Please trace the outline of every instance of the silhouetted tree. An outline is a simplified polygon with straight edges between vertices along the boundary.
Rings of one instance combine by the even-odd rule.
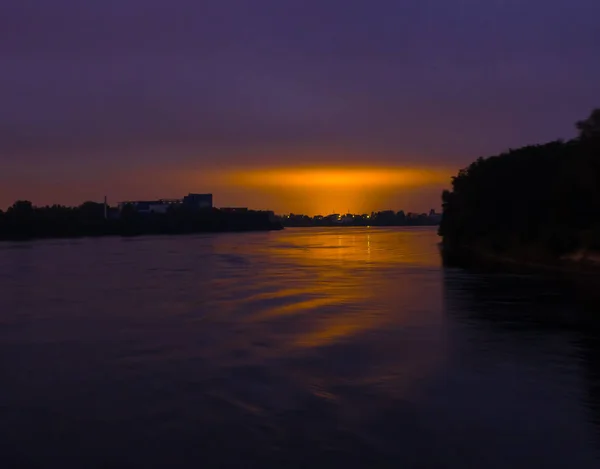
[[[13,216],[25,217],[33,215],[33,206],[30,201],[22,200],[18,200],[8,209],[7,213]]]
[[[277,223],[272,221],[269,212],[248,211],[243,213],[225,213],[218,210],[200,210],[183,207],[177,207],[165,214],[140,214],[132,204],[124,206],[117,217],[104,218],[104,204],[88,202],[74,208],[57,205],[42,207],[34,207],[29,201],[17,201],[4,214],[0,214],[0,239],[21,239],[47,237],[96,236],[107,235],[130,235],[149,234],[190,233],[212,231],[236,231],[276,229],[282,227]]]
[[[584,120],[576,122],[576,128],[580,131],[579,135],[581,139],[588,140],[596,140],[600,139],[600,108],[598,108],[593,110],[588,118]]]
[[[446,246],[459,247],[469,246],[488,251],[505,252],[520,256],[541,257],[555,257],[573,250],[590,247],[600,225],[600,170],[598,154],[589,144],[590,140],[596,138],[599,113],[595,111],[588,119],[577,124],[582,133],[578,139],[565,142],[557,141],[541,145],[532,145],[487,158],[480,158],[452,178],[452,191],[446,191],[442,194],[443,214],[439,232]]]
[[[90,201],[87,201],[78,207],[80,213],[83,218],[90,220],[96,219],[100,219],[104,218],[104,204]]]

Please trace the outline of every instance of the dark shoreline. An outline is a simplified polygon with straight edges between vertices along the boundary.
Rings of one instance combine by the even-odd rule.
[[[546,272],[550,273],[596,275],[600,274],[600,261],[596,260],[594,256],[600,256],[600,253],[592,252],[592,258],[584,256],[578,260],[565,256],[553,259],[528,258],[508,253],[495,253],[489,250],[467,246],[448,246],[442,241],[439,245],[441,254],[445,265],[469,268],[481,268],[498,270]]]
[[[352,228],[436,228],[440,225],[374,225],[357,225],[345,224],[323,225],[290,225],[284,224],[282,228],[299,228],[304,229],[333,228],[345,228],[343,229]]]
[[[77,239],[102,238],[110,237],[131,238],[135,238],[149,236],[180,236],[198,234],[238,233],[266,232],[267,231],[281,231],[285,227],[277,226],[269,227],[258,227],[234,229],[201,230],[187,231],[155,231],[133,232],[114,232],[86,233],[67,235],[25,236],[5,236],[0,232],[0,242],[22,242],[42,240]]]
[[[171,235],[205,233],[266,231],[283,229],[282,225],[274,217],[272,212],[245,210],[241,211],[228,211],[216,209],[196,209],[183,206],[171,207],[164,213],[142,213],[127,205],[123,210],[108,209],[106,205],[89,202],[75,208],[56,206],[39,208],[26,201],[17,202],[5,213],[0,215],[0,240],[14,241],[44,239],[63,239],[87,237],[119,236],[126,237],[149,235]]]
[[[178,236],[196,234],[225,233],[248,233],[270,231],[279,231],[285,229],[281,225],[274,223],[269,225],[247,226],[240,226],[224,228],[188,229],[181,230],[159,229],[150,229],[146,230],[134,229],[119,229],[119,227],[104,226],[102,230],[87,230],[78,232],[64,233],[25,234],[5,233],[0,232],[0,242],[11,242],[32,241],[54,239],[71,239],[94,238],[119,237],[124,238],[135,238],[145,236]]]
[[[600,109],[595,109],[587,119],[577,122],[578,136],[568,141],[558,140],[538,145],[529,145],[487,157],[480,157],[453,177],[451,190],[445,190],[442,195],[443,211],[439,232],[443,239],[444,245],[459,253],[459,257],[475,257],[486,262],[526,266],[538,269],[569,272],[600,272]]]

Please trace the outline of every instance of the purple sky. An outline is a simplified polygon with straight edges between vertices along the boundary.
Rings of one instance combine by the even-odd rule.
[[[86,198],[100,199],[106,192],[113,198],[177,196],[190,191],[222,190],[222,204],[242,205],[246,200],[265,207],[269,201],[259,194],[212,185],[205,172],[243,167],[346,166],[460,168],[475,158],[512,147],[575,135],[572,124],[600,105],[600,0],[177,0],[1,0],[0,5],[0,208],[21,197],[39,203],[77,203]],[[437,201],[440,188],[434,187],[419,206],[405,208],[424,209]],[[417,199],[389,199],[387,203],[418,203]],[[197,179],[183,178],[181,174],[198,174]]]

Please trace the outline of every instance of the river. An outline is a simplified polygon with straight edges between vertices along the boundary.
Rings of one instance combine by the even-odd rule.
[[[0,243],[0,466],[8,468],[232,467],[587,468],[600,468],[600,344],[591,304],[583,300],[577,288],[566,280],[525,273],[505,274],[442,267],[434,228],[312,228],[256,233],[127,238],[109,238]]]

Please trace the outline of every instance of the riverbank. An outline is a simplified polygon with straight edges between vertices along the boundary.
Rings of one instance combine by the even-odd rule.
[[[443,213],[439,231],[445,246],[459,252],[469,251],[479,257],[496,261],[541,266],[554,269],[598,269],[600,261],[600,124],[600,111],[596,111],[588,120],[578,123],[579,136],[569,141],[557,141],[510,150],[502,154],[479,159],[460,171],[452,180],[452,190],[443,192]],[[597,130],[587,133],[588,128]]]
[[[497,252],[479,247],[465,246],[458,247],[445,245],[442,241],[440,245],[441,254],[445,264],[449,266],[498,268],[507,268],[519,270],[531,270],[548,272],[569,273],[600,274],[600,252],[582,250],[556,258],[549,256],[536,255],[535,250],[531,250],[527,256],[523,250],[519,253]]]
[[[29,241],[47,239],[72,239],[102,237],[137,237],[144,236],[167,235],[177,236],[193,234],[214,233],[236,233],[253,232],[276,231],[285,229],[280,226],[254,227],[239,227],[232,229],[203,229],[187,231],[110,231],[77,233],[50,235],[35,235],[31,236],[21,235],[8,235],[0,233],[0,242],[21,241]]]
[[[54,211],[50,209],[33,209],[24,213],[8,212],[0,221],[0,240],[14,241],[19,240],[91,237],[114,236],[173,235],[203,233],[265,231],[280,230],[284,228],[278,221],[273,219],[269,212],[249,211],[241,213],[230,213],[218,210],[183,212],[173,212],[162,214],[125,213],[116,218],[103,218],[102,212],[89,215],[80,210],[59,209]]]

